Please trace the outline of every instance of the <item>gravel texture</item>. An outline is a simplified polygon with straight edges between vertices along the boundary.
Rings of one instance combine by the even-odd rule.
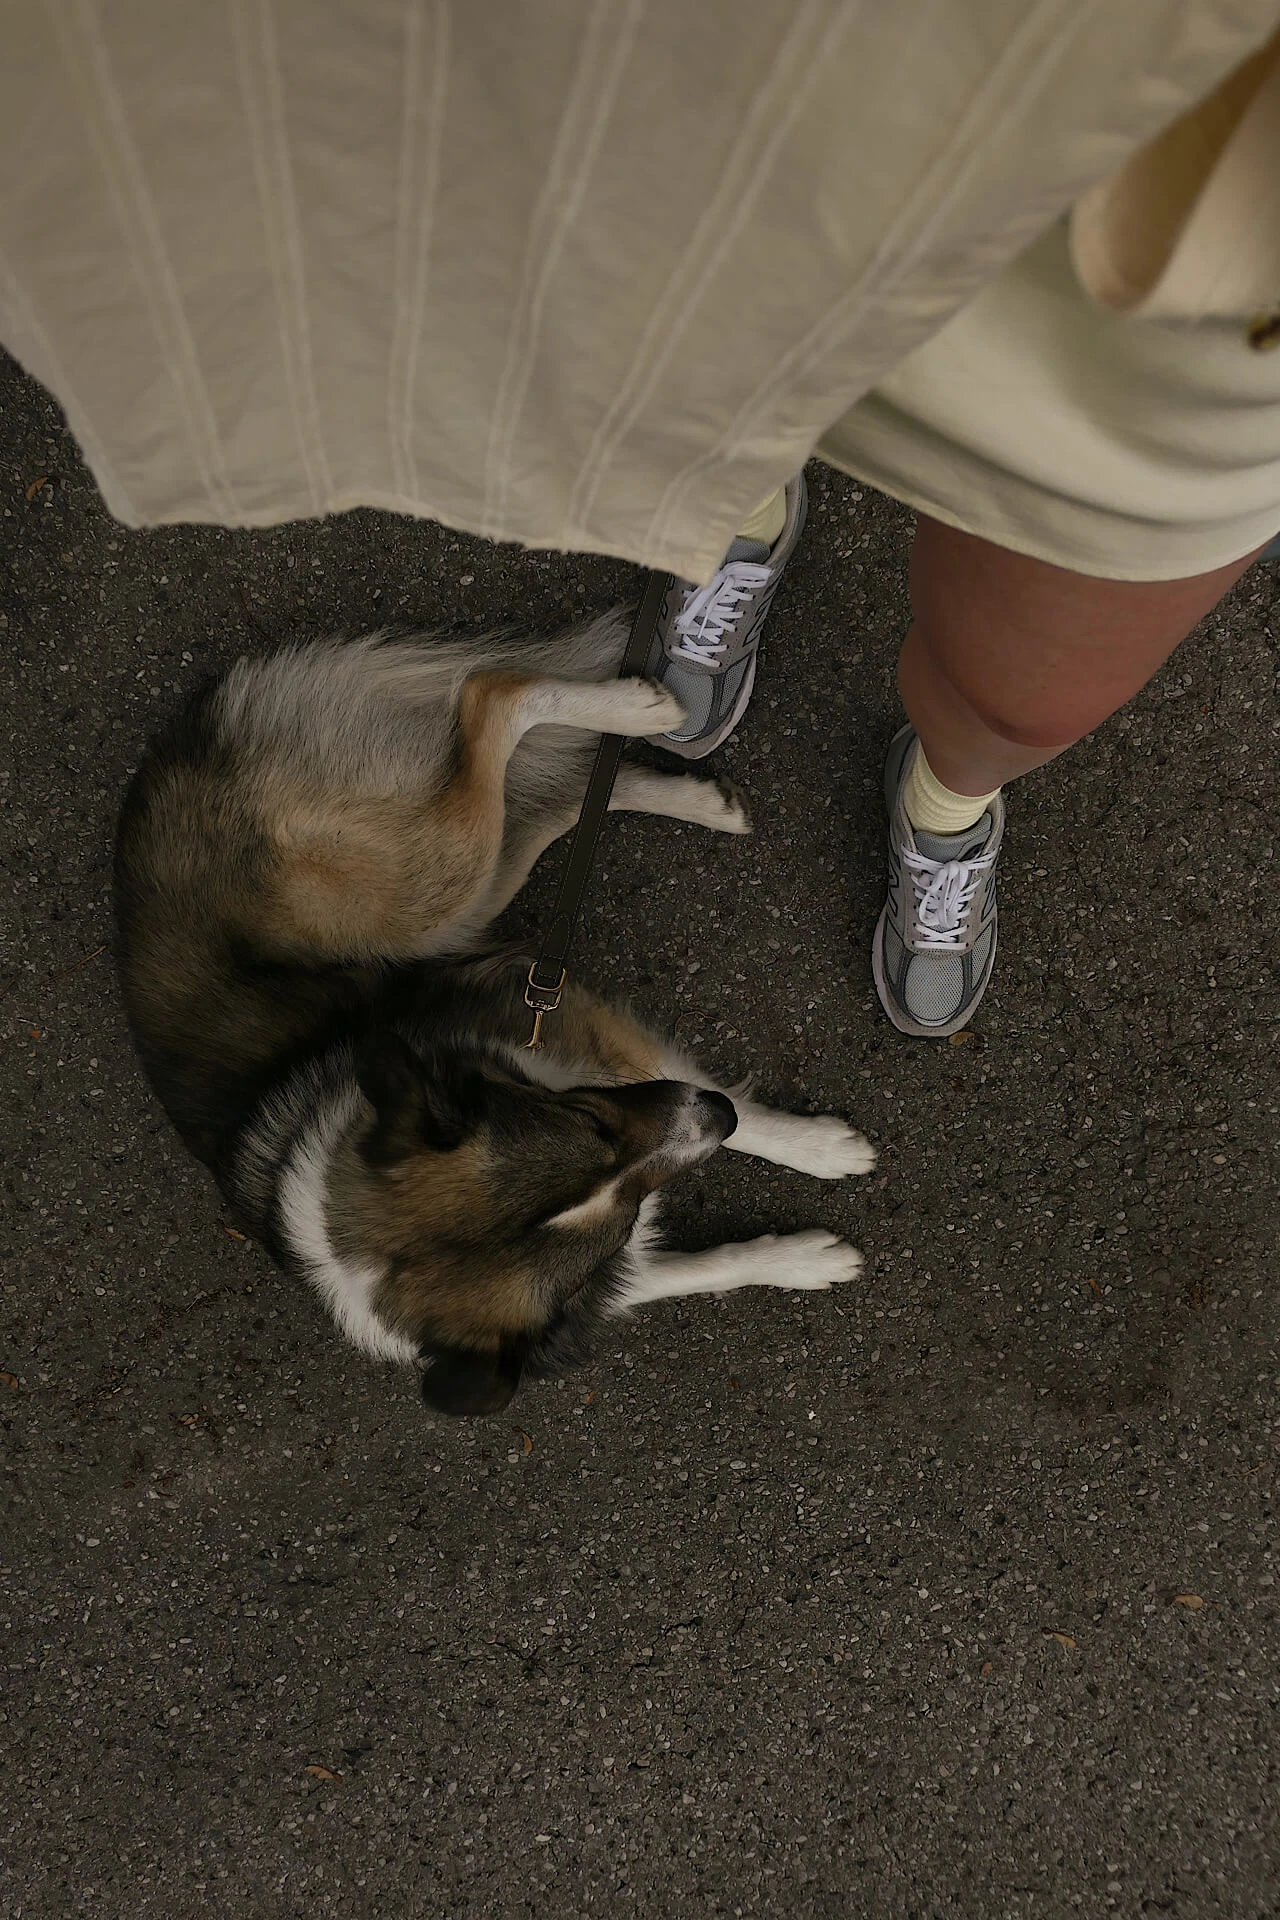
[[[715,764],[747,790],[758,830],[736,842],[656,819],[611,821],[578,951],[581,973],[658,1018],[726,1079],[750,1073],[773,1102],[849,1114],[881,1145],[877,1175],[838,1190],[724,1155],[679,1192],[687,1245],[822,1223],[866,1247],[865,1281],[831,1296],[752,1292],[650,1309],[583,1374],[523,1393],[502,1419],[450,1425],[423,1412],[411,1379],[344,1350],[317,1307],[228,1229],[203,1171],[185,1158],[139,1077],[112,983],[107,896],[111,823],[144,738],[204,672],[286,639],[407,621],[459,634],[514,621],[545,631],[632,594],[634,571],[609,561],[516,552],[370,511],[261,533],[122,529],[107,517],[48,398],[7,363],[0,370],[4,846],[1,1416],[10,1505],[4,1536],[1,1907],[12,1917],[770,1915],[869,1920],[1138,1915],[1261,1920],[1280,1911],[1276,1733],[1277,1024],[1277,569],[1257,567],[1127,713],[1011,796],[997,976],[965,1045],[903,1040],[878,1012],[867,951],[882,892],[880,761],[893,728],[909,515],[819,467],[807,535],[775,607],[750,717]],[[552,855],[509,918],[531,930],[555,880]]]

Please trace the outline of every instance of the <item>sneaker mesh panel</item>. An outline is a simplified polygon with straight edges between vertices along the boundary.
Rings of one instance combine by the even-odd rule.
[[[673,729],[668,737],[678,740],[691,740],[704,731],[713,712],[720,718],[731,710],[751,663],[749,656],[718,678],[694,672],[682,674],[677,663],[672,662],[663,682],[689,709],[688,716],[678,729]]]
[[[687,709],[687,717],[678,729],[673,729],[670,737],[682,740],[691,739],[705,728],[711,713],[715,683],[710,675],[690,669],[684,669],[676,662],[668,660],[662,679],[664,685],[681,703]]]
[[[925,1024],[940,1024],[952,1017],[961,1004],[965,988],[963,956],[955,953],[913,955],[903,984],[902,999],[913,1018]]]

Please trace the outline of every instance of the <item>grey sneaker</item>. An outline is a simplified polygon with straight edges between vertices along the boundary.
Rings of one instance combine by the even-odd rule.
[[[902,786],[918,741],[910,725],[894,736],[885,764],[885,791],[889,820],[888,852],[889,870],[888,896],[873,937],[873,973],[881,1004],[897,1029],[913,1036],[944,1037],[963,1028],[977,1007],[991,976],[997,941],[995,867],[1004,828],[1004,805],[999,796],[974,826],[954,835],[936,835],[914,830],[901,803]]]
[[[807,489],[801,473],[785,489],[786,521],[772,549],[753,540],[735,539],[714,579],[703,589],[673,577],[670,581],[647,674],[667,688],[686,707],[686,718],[677,730],[654,738],[652,743],[684,758],[699,759],[711,753],[734,730],[747,706],[753,688],[760,637],[778,582],[803,528],[807,510]]]

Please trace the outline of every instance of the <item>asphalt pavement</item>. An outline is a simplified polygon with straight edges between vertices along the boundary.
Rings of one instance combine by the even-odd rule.
[[[318,1304],[231,1231],[205,1174],[184,1156],[138,1072],[112,980],[107,883],[113,818],[146,736],[211,668],[295,638],[406,623],[457,635],[515,622],[543,632],[628,598],[637,575],[619,562],[515,551],[373,511],[262,532],[124,529],[109,519],[47,395],[0,364],[3,825],[0,1420],[9,1491],[3,1542],[0,1908],[15,1920],[294,1916],[797,1916],[799,1920],[1055,1920],[1097,1915],[1266,1920],[1280,1911],[1276,1590],[1277,768],[1280,569],[1258,566],[1125,714],[1010,796],[996,979],[962,1045],[904,1040],[878,1010],[867,949],[882,897],[880,762],[893,730],[910,515],[818,467],[807,534],[774,606],[751,713],[715,764],[748,792],[757,831],[730,841],[661,819],[611,819],[578,949],[580,972],[662,1023],[727,1081],[749,1074],[772,1103],[851,1116],[881,1147],[875,1176],[835,1188],[725,1155],[679,1187],[675,1218],[687,1246],[821,1223],[867,1250],[863,1282],[827,1296],[764,1291],[656,1306],[617,1332],[594,1366],[470,1425],[428,1416],[409,1377],[342,1347]],[[532,931],[556,876],[550,855],[508,921]]]

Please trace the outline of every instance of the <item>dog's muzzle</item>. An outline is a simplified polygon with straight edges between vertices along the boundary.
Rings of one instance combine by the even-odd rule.
[[[738,1116],[732,1101],[725,1095],[717,1091],[702,1091],[699,1102],[707,1109],[708,1124],[718,1129],[718,1139],[721,1144],[737,1130]]]

